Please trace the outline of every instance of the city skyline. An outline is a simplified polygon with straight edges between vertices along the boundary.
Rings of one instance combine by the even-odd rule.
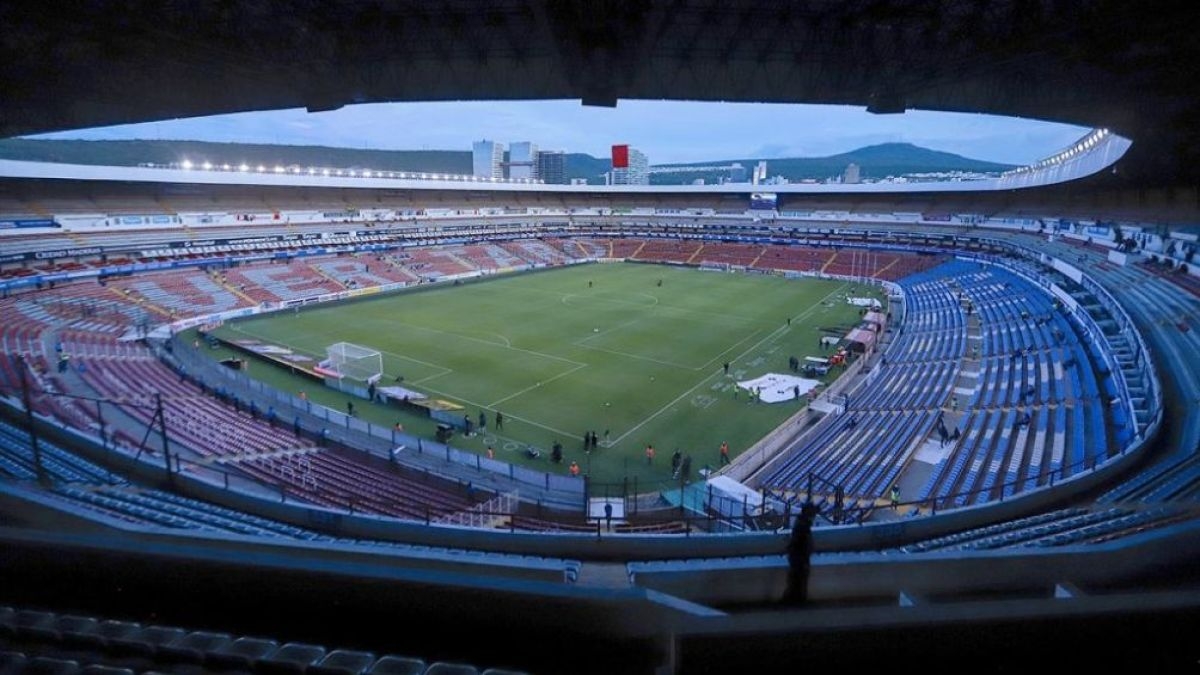
[[[29,138],[104,140],[158,139],[324,146],[392,150],[470,150],[472,142],[487,138],[502,143],[530,141],[542,149],[565,150],[604,158],[613,143],[626,143],[640,148],[657,164],[740,158],[822,157],[880,143],[904,142],[978,159],[1013,164],[1032,163],[1070,144],[1088,131],[1084,127],[1043,121],[973,114],[911,111],[902,115],[871,115],[861,108],[842,106],[651,101],[621,101],[616,108],[585,107],[574,101],[374,103],[314,114],[298,109],[244,113],[76,130],[37,135]]]

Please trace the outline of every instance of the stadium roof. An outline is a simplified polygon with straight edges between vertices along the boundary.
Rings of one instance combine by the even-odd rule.
[[[64,12],[52,2],[0,4],[0,87],[6,99],[0,114],[0,136],[240,111],[302,107],[317,111],[360,102],[474,99],[580,99],[590,104],[613,105],[621,98],[831,103],[861,105],[882,113],[912,108],[1018,115],[1106,128],[1135,141],[1112,180],[1129,185],[1195,184],[1200,174],[1200,92],[1194,85],[1194,64],[1200,61],[1200,43],[1194,39],[1194,8],[1187,2],[1133,3],[1122,0],[811,0],[779,4],[754,0],[541,0],[436,1],[330,0],[217,2],[136,0],[121,4],[87,0]]]
[[[1092,174],[1113,160],[1099,155],[1089,166],[1068,165],[1063,172],[1051,171],[1029,176],[1017,175],[970,180],[930,182],[882,182],[851,184],[835,183],[793,183],[777,185],[753,185],[749,183],[698,185],[569,185],[530,182],[467,180],[472,177],[440,177],[436,174],[421,178],[398,172],[358,172],[358,176],[324,175],[316,169],[298,167],[258,170],[183,168],[157,168],[90,165],[6,160],[0,159],[0,178],[56,179],[90,181],[120,181],[146,183],[173,183],[365,189],[444,190],[462,192],[536,193],[683,194],[743,194],[754,192],[773,194],[876,194],[946,192],[1000,192],[1058,182]],[[1119,156],[1128,146],[1128,141],[1120,139],[1119,149],[1112,154]]]

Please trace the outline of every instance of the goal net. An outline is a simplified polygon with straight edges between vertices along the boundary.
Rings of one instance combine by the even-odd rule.
[[[382,357],[379,351],[366,347],[345,342],[340,342],[326,347],[327,359],[321,362],[320,366],[324,374],[339,378],[344,378],[359,382],[373,383],[377,381],[382,373]]]

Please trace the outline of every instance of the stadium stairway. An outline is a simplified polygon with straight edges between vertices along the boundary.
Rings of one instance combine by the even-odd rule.
[[[316,274],[335,284],[340,289],[344,289],[345,287],[341,280],[329,273],[319,265],[306,265],[307,268]]]
[[[210,275],[212,281],[230,293],[252,306],[258,305],[260,303],[239,289],[234,285],[222,278],[215,272],[211,272]]]

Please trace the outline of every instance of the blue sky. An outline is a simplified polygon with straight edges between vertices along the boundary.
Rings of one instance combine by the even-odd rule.
[[[1033,120],[973,114],[911,111],[901,115],[872,115],[861,108],[840,106],[621,100],[616,108],[584,107],[577,101],[488,101],[363,104],[311,115],[299,109],[234,114],[62,132],[33,138],[122,139],[161,139],[332,146],[377,149],[469,150],[472,140],[533,141],[542,149],[584,152],[603,158],[613,143],[628,143],[646,153],[652,164],[708,160],[829,155],[883,142],[905,142],[975,158],[1015,164],[1032,163],[1072,143],[1089,131],[1083,127]]]

